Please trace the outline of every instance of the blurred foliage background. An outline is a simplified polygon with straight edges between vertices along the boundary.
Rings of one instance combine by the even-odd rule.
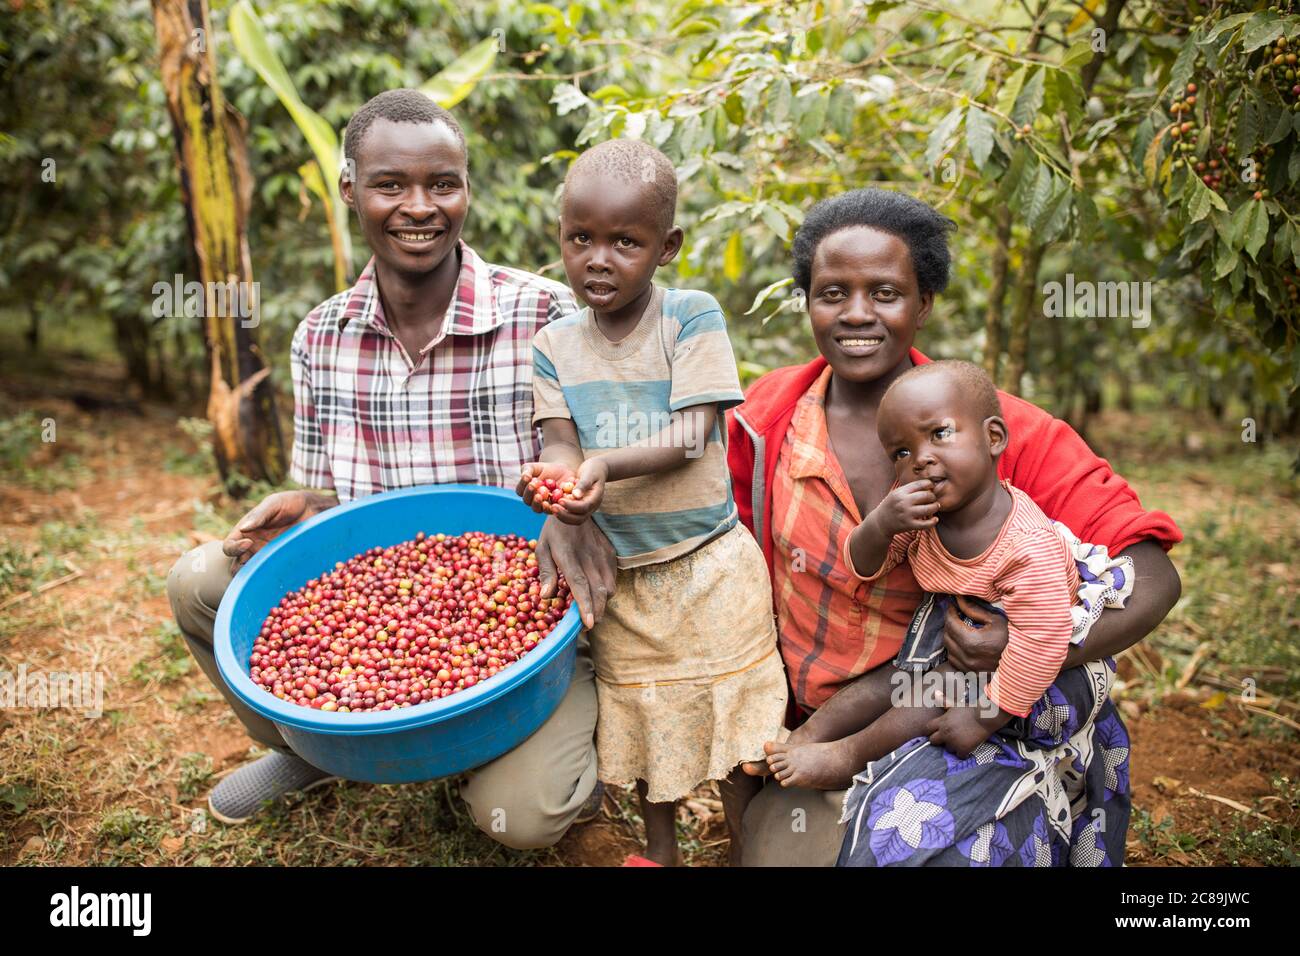
[[[805,210],[819,198],[871,183],[917,194],[956,220],[954,278],[919,342],[930,355],[979,359],[1008,386],[1083,428],[1103,408],[1204,410],[1229,432],[1252,418],[1261,442],[1297,434],[1300,230],[1295,226],[1300,117],[1292,41],[1300,48],[1300,21],[1287,4],[1134,0],[714,3],[709,0],[590,0],[570,4],[393,0],[260,0],[252,5],[301,99],[338,131],[366,98],[391,87],[419,86],[486,38],[497,39],[496,60],[454,110],[468,133],[474,198],[464,237],[486,258],[561,278],[553,232],[556,188],[576,151],[610,136],[645,136],[678,165],[686,250],[660,280],[710,290],[724,303],[745,379],[816,354],[796,297],[789,296],[789,241]],[[75,345],[89,356],[116,349],[141,395],[200,407],[208,378],[200,318],[154,318],[154,283],[194,277],[149,4],[143,0],[0,0],[0,312],[5,350]],[[228,30],[234,2],[210,0],[221,88],[246,121],[249,162],[256,182],[248,237],[262,302],[260,340],[279,389],[288,393],[287,347],[294,325],[335,287],[326,209],[299,172],[313,152],[278,97],[237,50]],[[1046,317],[1043,286],[1070,273],[1080,282],[1152,282],[1150,324],[1140,328],[1126,317]],[[354,228],[352,275],[365,264],[365,246]]]

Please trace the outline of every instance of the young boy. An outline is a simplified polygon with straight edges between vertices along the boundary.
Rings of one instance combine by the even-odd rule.
[[[705,780],[720,780],[733,861],[739,860],[741,815],[758,782],[734,771],[742,761],[762,760],[762,745],[780,729],[786,704],[786,681],[777,648],[768,572],[759,547],[737,520],[720,426],[721,411],[743,399],[721,308],[708,293],[657,287],[652,280],[657,267],[669,264],[682,246],[683,232],[675,226],[676,173],[664,154],[640,140],[614,140],[590,149],[575,161],[565,181],[560,218],[562,257],[571,288],[589,308],[542,328],[534,340],[535,419],[544,430],[542,460],[525,468],[518,490],[528,504],[573,524],[593,519],[616,548],[618,568],[616,589],[590,639],[598,693],[598,776],[607,783],[637,783],[647,835],[646,859],[665,866],[681,862],[675,835],[675,802]]]
[[[964,595],[999,604],[1008,621],[1009,641],[984,695],[941,701],[948,706],[889,706],[902,676],[897,669],[882,668],[871,703],[859,716],[857,732],[824,742],[804,742],[818,740],[817,713],[785,743],[767,743],[768,765],[782,785],[834,789],[847,788],[854,774],[911,738],[924,735],[963,758],[1014,717],[1025,717],[1056,677],[1071,642],[1079,575],[1072,553],[1052,523],[1026,494],[997,477],[997,460],[1007,445],[1008,433],[993,384],[979,367],[967,362],[942,361],[913,367],[893,382],[880,402],[877,427],[882,444],[895,463],[897,484],[846,540],[845,559],[850,570],[863,580],[875,581],[906,559],[921,586],[931,593]],[[899,669],[953,671],[944,661],[941,629],[914,625],[895,663]]]

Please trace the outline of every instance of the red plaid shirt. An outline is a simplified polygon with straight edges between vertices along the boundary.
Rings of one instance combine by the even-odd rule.
[[[542,326],[577,309],[567,287],[527,272],[486,263],[462,240],[460,277],[441,332],[412,360],[385,322],[372,259],[353,286],[319,305],[299,325],[292,340],[291,361],[295,400],[294,439],[290,478],[306,487],[335,490],[341,502],[396,488],[435,483],[471,483],[513,487],[524,464],[538,459],[541,434],[533,427],[532,339]]]

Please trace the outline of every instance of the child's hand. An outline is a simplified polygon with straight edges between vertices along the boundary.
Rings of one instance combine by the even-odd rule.
[[[937,524],[938,503],[930,479],[921,479],[896,488],[888,494],[872,512],[881,530],[891,535],[905,531],[925,529]]]
[[[569,524],[579,524],[588,519],[598,508],[602,499],[609,473],[606,461],[599,456],[585,460],[579,469],[577,483],[571,495],[563,499],[555,512],[557,519]]]
[[[931,743],[943,747],[958,757],[963,759],[1009,721],[1012,715],[993,709],[997,716],[983,717],[979,705],[957,704],[948,708],[943,715],[935,719],[929,726]]]
[[[544,508],[542,502],[538,500],[535,489],[530,486],[534,478],[544,481],[548,479],[554,480],[558,487],[566,482],[577,483],[577,476],[568,467],[557,463],[536,462],[525,465],[515,491],[531,509],[540,513],[553,513],[550,509]]]

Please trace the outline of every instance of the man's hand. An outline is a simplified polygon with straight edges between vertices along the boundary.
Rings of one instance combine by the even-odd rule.
[[[881,531],[888,536],[905,531],[926,529],[937,524],[939,507],[930,479],[920,479],[894,489],[878,504],[871,514]]]
[[[945,617],[945,647],[948,653],[948,661],[955,670],[962,672],[993,672],[997,670],[1001,655],[1009,639],[1007,620],[1003,615],[987,611],[962,596],[955,596],[955,603],[948,608]],[[963,614],[980,625],[974,628],[962,619]]]
[[[587,521],[577,525],[564,524],[553,517],[547,520],[539,537],[536,551],[543,597],[554,597],[558,586],[558,574],[563,574],[578,605],[584,626],[590,629],[598,622],[615,587],[616,559],[614,549],[604,534],[593,522]]]
[[[236,568],[241,566],[274,537],[303,521],[337,504],[337,500],[329,496],[301,490],[274,492],[250,511],[240,520],[223,541],[223,552],[234,560],[232,565]]]

